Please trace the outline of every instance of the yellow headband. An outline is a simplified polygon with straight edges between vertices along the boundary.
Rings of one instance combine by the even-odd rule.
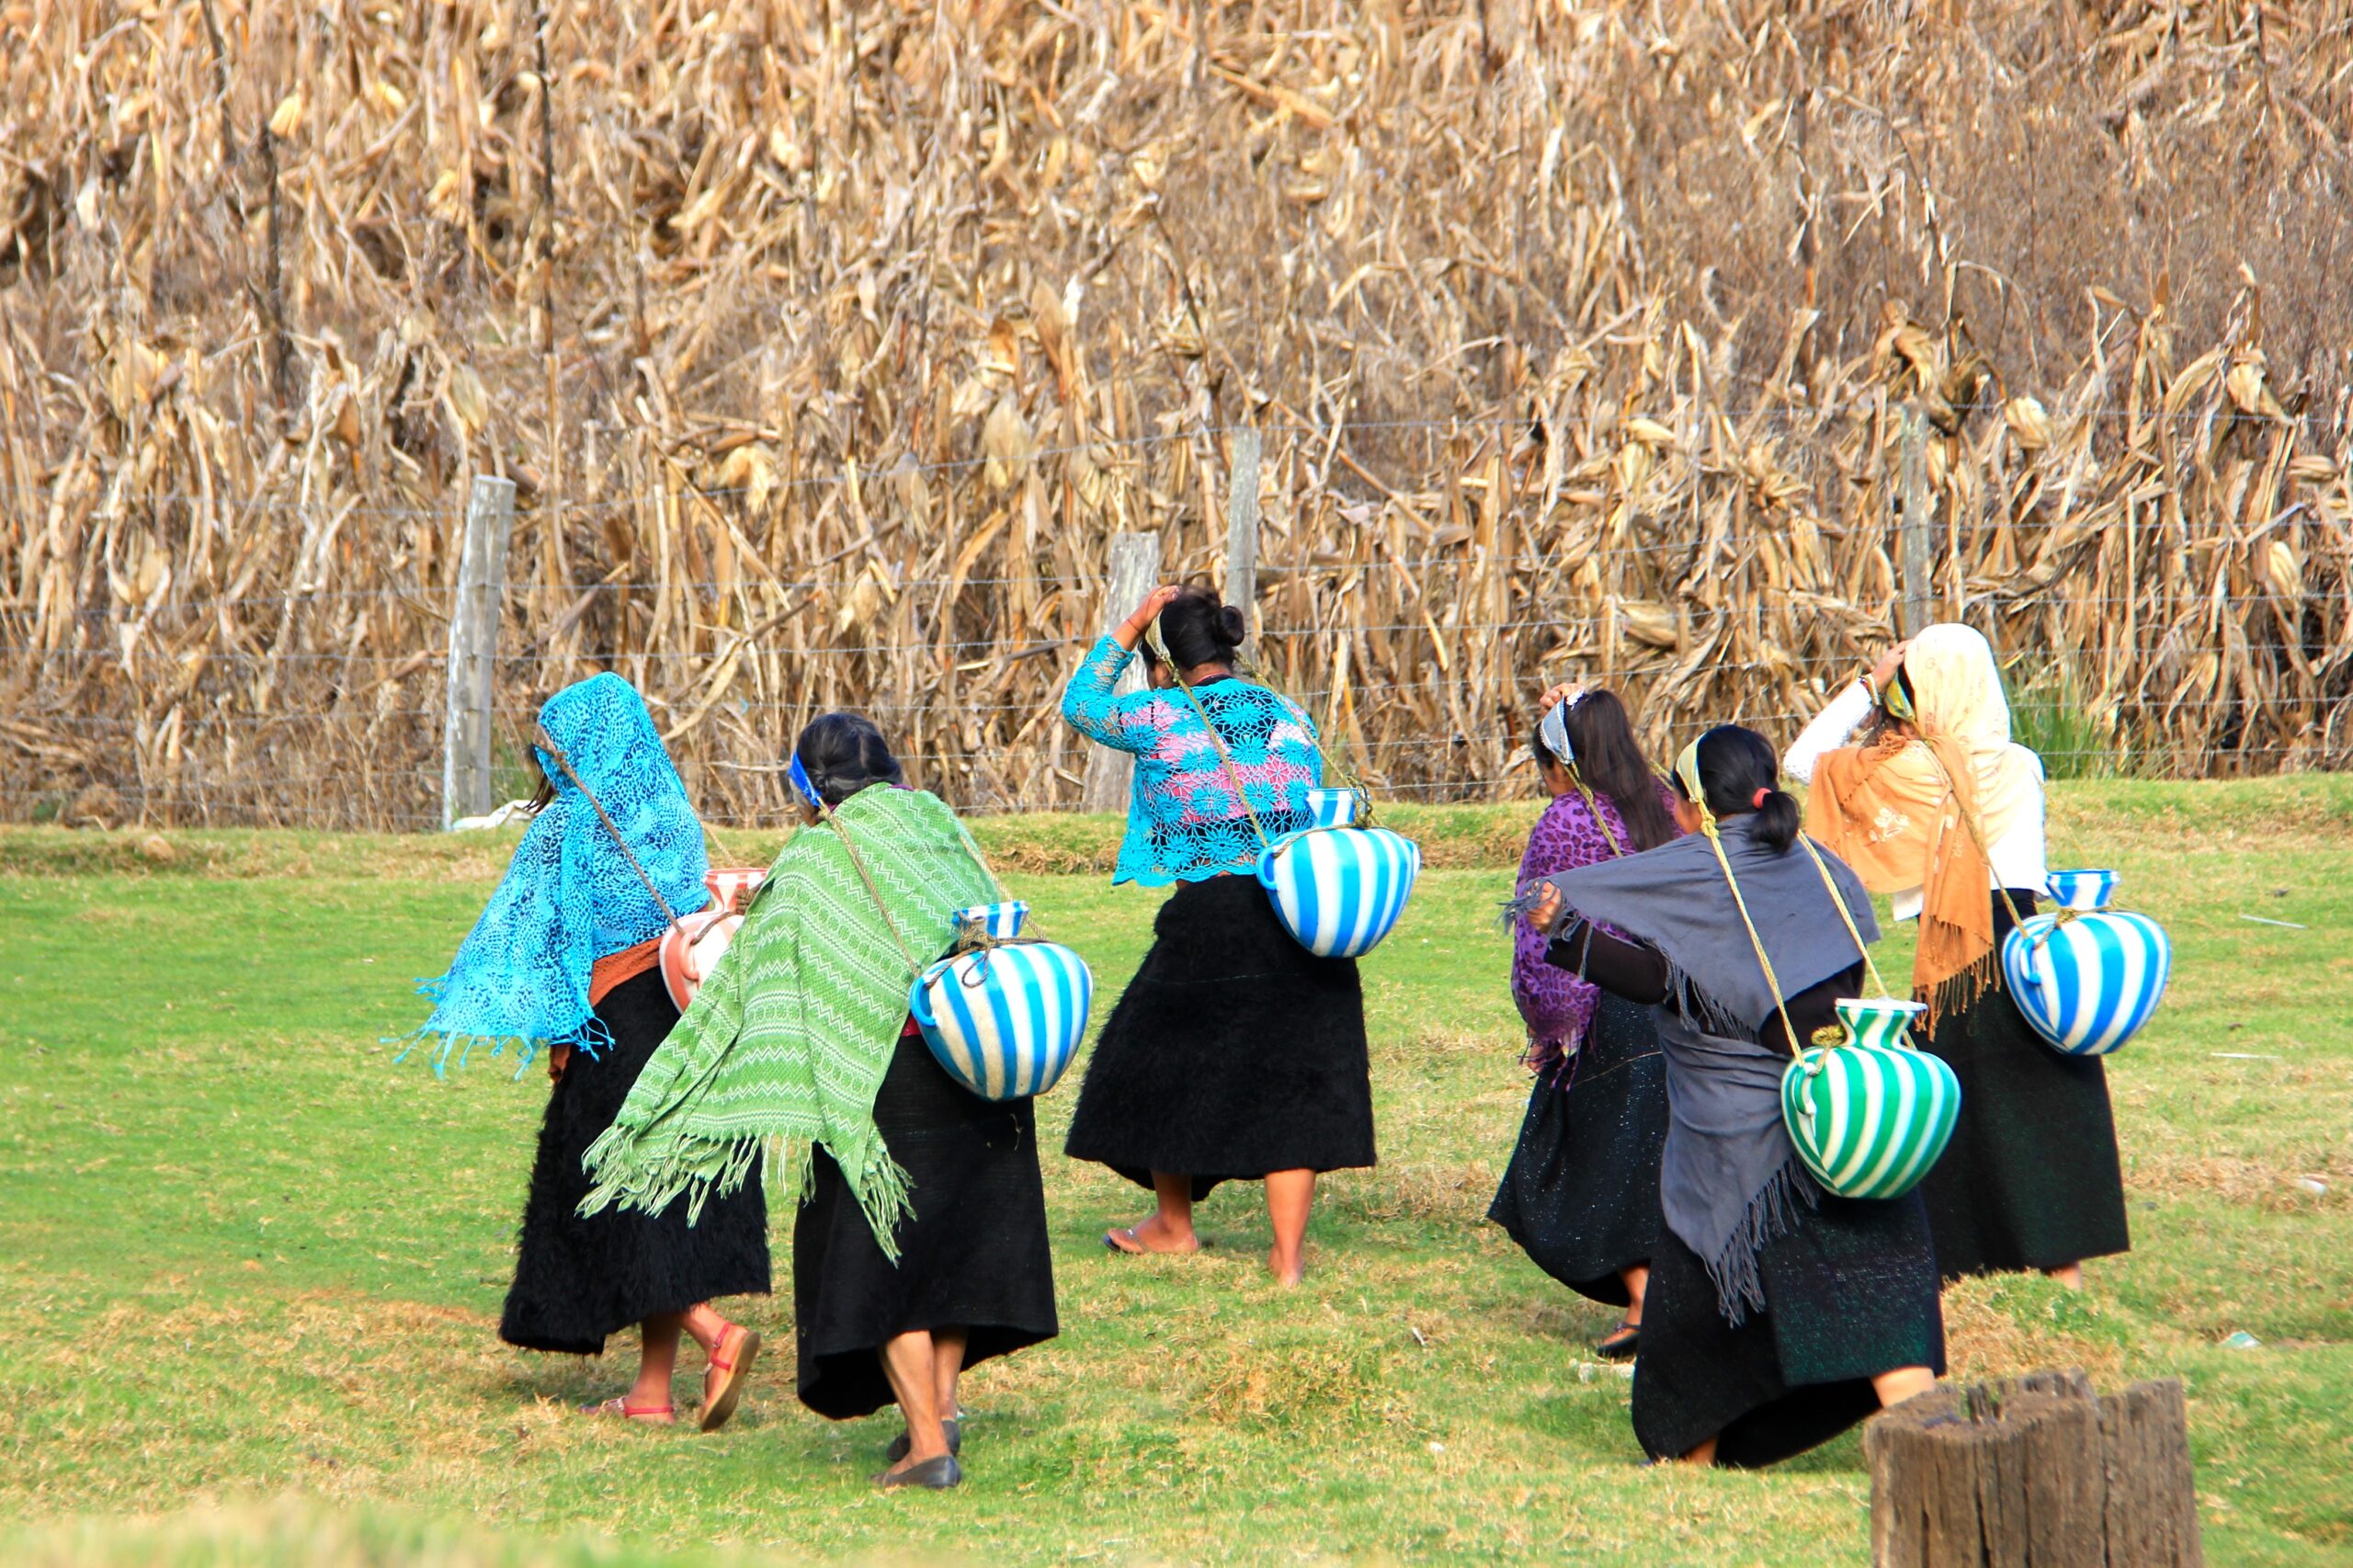
[[[1916,722],[1916,713],[1914,705],[1904,687],[1900,664],[1896,672],[1879,694],[1881,705],[1892,717],[1903,722]]]
[[[1685,793],[1699,812],[1702,824],[1702,832],[1711,838],[1717,835],[1717,820],[1707,801],[1704,790],[1699,778],[1698,751],[1699,740],[1696,738],[1678,754],[1672,771],[1683,783]]]

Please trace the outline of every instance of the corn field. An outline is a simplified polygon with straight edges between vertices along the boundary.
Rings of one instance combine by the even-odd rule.
[[[8,814],[96,822],[404,824],[438,819],[444,659],[467,485],[484,472],[518,487],[497,679],[509,755],[549,691],[605,667],[635,680],[715,821],[773,821],[783,799],[775,762],[807,716],[840,705],[873,710],[924,782],[979,809],[1072,805],[1086,761],[1054,704],[1103,618],[1108,540],[1156,530],[1169,577],[1220,579],[1236,433],[1262,431],[1259,657],[1381,789],[1431,799],[1507,794],[1539,681],[1576,671],[1625,690],[1655,748],[1700,722],[1742,717],[1780,737],[1892,634],[1907,419],[1920,422],[1911,507],[1929,525],[1933,610],[1985,628],[2022,688],[2068,706],[2102,757],[2171,777],[2345,765],[2353,748],[2353,226],[2343,222],[2353,112],[2353,6],[1683,0],[1649,4],[948,0],[362,4],[0,2],[0,774]]]

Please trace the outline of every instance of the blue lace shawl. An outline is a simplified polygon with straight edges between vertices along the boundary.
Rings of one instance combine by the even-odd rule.
[[[594,960],[659,936],[667,922],[585,797],[535,749],[535,756],[556,781],[556,797],[529,826],[505,876],[445,974],[417,985],[436,1006],[413,1040],[438,1040],[433,1065],[442,1072],[453,1051],[483,1040],[495,1055],[515,1040],[526,1067],[539,1045],[578,1045],[592,1053],[609,1038],[592,1012],[587,993]],[[607,672],[561,690],[540,710],[540,722],[566,754],[573,768],[601,802],[672,909],[681,915],[705,906],[708,861],[700,824],[640,695],[620,676]]]
[[[1251,870],[1263,846],[1214,744],[1183,692],[1175,689],[1115,695],[1114,685],[1135,655],[1108,636],[1097,641],[1070,683],[1061,709],[1065,721],[1088,739],[1137,756],[1128,820],[1114,880],[1154,886]],[[1322,766],[1312,722],[1294,703],[1264,687],[1231,677],[1198,687],[1194,692],[1224,744],[1266,833],[1276,837],[1310,825],[1304,794],[1321,784]]]

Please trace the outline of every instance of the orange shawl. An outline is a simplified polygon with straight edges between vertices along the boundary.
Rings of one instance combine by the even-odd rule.
[[[1903,665],[1916,713],[1916,738],[1891,733],[1866,746],[1831,751],[1819,760],[1806,806],[1806,830],[1852,867],[1873,892],[1891,892],[1919,886],[1923,900],[1914,975],[1915,996],[1927,1005],[1930,1028],[1946,1009],[1966,1005],[1999,974],[1995,953],[1989,847],[2038,805],[2038,768],[2031,753],[2010,744],[2008,713],[1990,645],[1971,628],[1950,623],[1930,627],[1905,647]]]

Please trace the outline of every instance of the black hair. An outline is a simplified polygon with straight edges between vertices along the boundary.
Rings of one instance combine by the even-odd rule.
[[[825,713],[811,721],[801,732],[793,750],[815,789],[829,807],[836,807],[856,792],[876,783],[897,785],[904,782],[904,773],[878,725],[862,714],[845,710]]]
[[[1161,610],[1158,619],[1160,633],[1171,658],[1179,670],[1189,670],[1204,665],[1229,664],[1246,635],[1247,621],[1241,608],[1226,605],[1214,590],[1190,585],[1182,588]]]
[[[1794,845],[1802,820],[1796,798],[1778,789],[1777,755],[1763,735],[1744,727],[1727,724],[1710,729],[1697,743],[1698,771],[1709,811],[1720,820],[1754,812],[1758,818],[1758,836],[1768,848],[1783,854]],[[1680,773],[1674,779],[1675,788],[1688,800],[1690,794]],[[1758,790],[1767,791],[1759,803]]]
[[[1622,817],[1632,841],[1629,848],[1636,853],[1664,845],[1677,835],[1677,829],[1656,789],[1656,778],[1643,758],[1626,708],[1615,693],[1605,689],[1587,692],[1568,710],[1566,724],[1577,770],[1590,790],[1608,797]],[[1529,744],[1539,766],[1558,766],[1561,762],[1543,743],[1540,728]]]

